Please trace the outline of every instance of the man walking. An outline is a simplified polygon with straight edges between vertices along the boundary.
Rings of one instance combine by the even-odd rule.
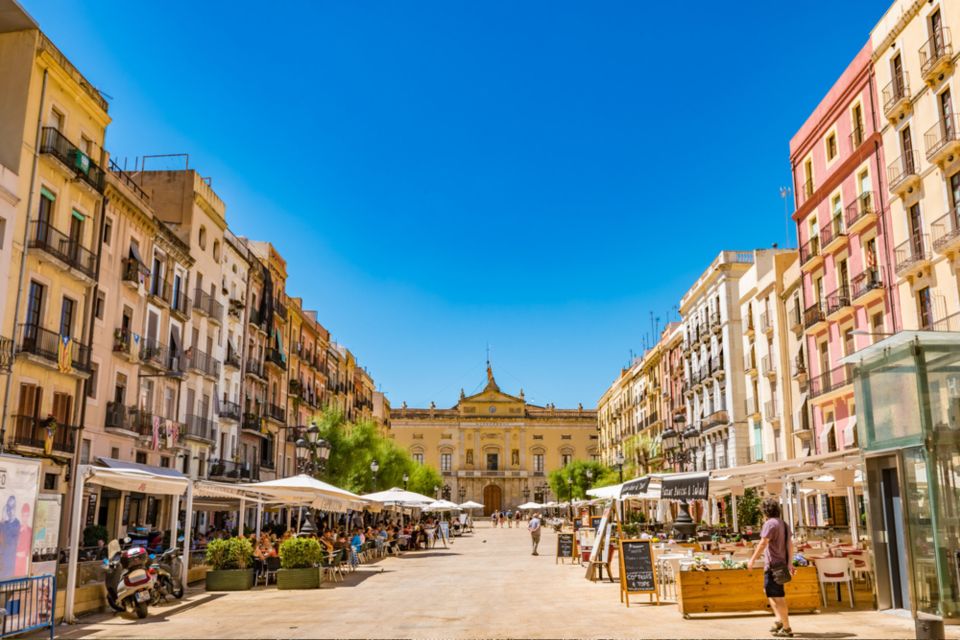
[[[541,531],[540,515],[536,512],[530,520],[528,524],[528,531],[530,532],[532,543],[532,555],[536,556],[539,555],[537,549],[540,541]]]
[[[781,508],[776,498],[766,497],[760,506],[765,519],[761,532],[761,539],[747,566],[751,571],[754,563],[762,554],[764,559],[764,590],[776,619],[771,631],[775,637],[792,637],[793,633],[790,626],[784,584],[790,581],[795,570],[792,564],[791,533],[789,528],[781,518]]]

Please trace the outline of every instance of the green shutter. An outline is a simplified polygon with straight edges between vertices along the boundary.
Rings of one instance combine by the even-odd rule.
[[[41,186],[40,190],[42,196],[52,201],[54,201],[56,198],[55,194],[46,188]]]
[[[75,209],[73,209],[72,212],[73,217],[79,220],[80,221],[85,221],[86,217]]]

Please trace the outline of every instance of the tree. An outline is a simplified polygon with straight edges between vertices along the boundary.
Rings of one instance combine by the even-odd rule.
[[[760,524],[760,504],[761,500],[757,491],[753,488],[746,488],[743,495],[737,498],[737,513],[738,523],[741,527],[746,526],[754,526]]]
[[[424,465],[413,463],[413,470],[410,474],[410,478],[408,486],[409,490],[428,496],[435,497],[434,487],[443,487],[443,480],[441,475],[435,468],[428,465]]]
[[[600,463],[595,461],[574,460],[563,468],[551,471],[548,475],[548,482],[553,492],[560,501],[571,500],[571,483],[572,485],[572,499],[585,499],[587,489],[598,485],[596,481],[606,478],[610,470]],[[589,468],[593,474],[593,479],[589,481],[585,474]]]

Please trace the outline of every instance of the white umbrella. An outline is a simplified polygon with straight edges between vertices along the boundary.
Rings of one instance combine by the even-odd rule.
[[[450,511],[459,510],[462,508],[455,503],[447,500],[438,500],[433,502],[423,509],[426,511]]]
[[[418,493],[395,487],[388,490],[363,495],[362,498],[388,505],[423,509],[435,501],[435,499]]]
[[[531,510],[543,508],[541,504],[534,502],[528,502],[520,505],[517,508],[521,510]]]
[[[305,503],[310,503],[316,508],[326,510],[350,509],[359,510],[370,504],[368,500],[351,492],[322,481],[305,474],[257,483],[242,485],[242,491],[247,492],[254,492],[274,497],[284,501],[301,501]]]
[[[484,508],[483,504],[472,501],[468,501],[460,504],[459,506],[464,509],[471,509],[469,510],[475,509]]]

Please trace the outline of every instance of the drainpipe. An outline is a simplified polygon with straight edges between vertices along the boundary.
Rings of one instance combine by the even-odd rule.
[[[11,372],[6,376],[2,415],[0,415],[0,453],[4,453],[4,446],[6,431],[6,426],[13,375],[12,369],[17,353],[16,327],[23,290],[23,282],[25,277],[27,249],[37,173],[42,132],[42,124],[48,75],[48,70],[44,69],[42,80],[40,102],[37,115],[37,125],[34,148],[34,153],[26,211],[26,218],[21,251],[20,267],[18,277],[14,308],[11,351]]]

